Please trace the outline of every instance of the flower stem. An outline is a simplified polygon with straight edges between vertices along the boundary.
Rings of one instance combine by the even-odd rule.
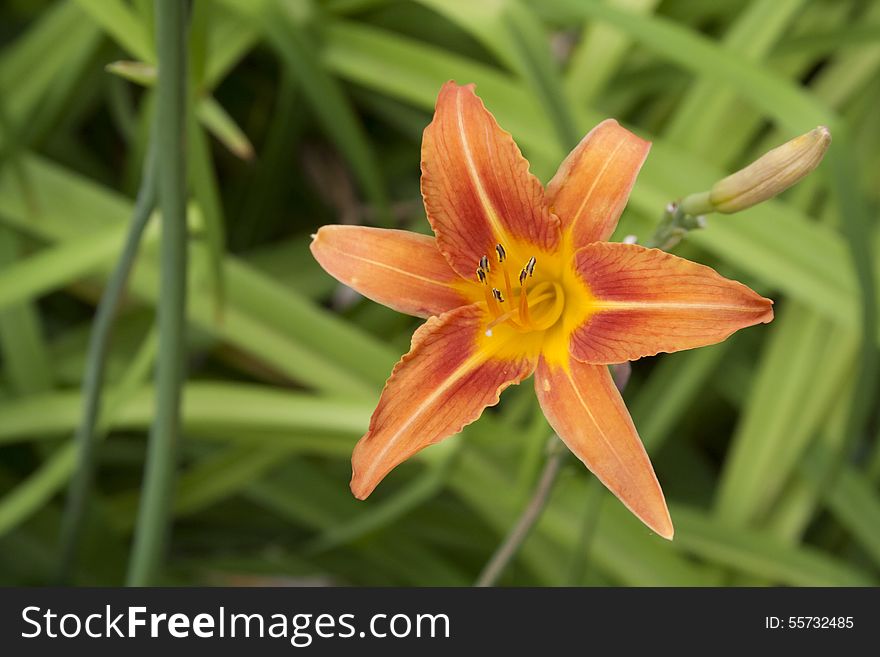
[[[152,140],[144,163],[142,181],[137,196],[129,229],[123,249],[98,304],[89,340],[88,353],[82,387],[83,408],[82,417],[74,436],[77,453],[76,469],[69,486],[62,522],[60,543],[61,547],[57,580],[61,584],[69,581],[74,567],[79,542],[86,516],[91,489],[97,448],[96,428],[101,410],[104,373],[114,319],[123,295],[128,277],[133,266],[144,230],[155,206],[156,192],[155,159],[156,141]]]
[[[144,586],[153,583],[160,569],[166,547],[175,471],[183,365],[185,354],[186,251],[187,247],[185,139],[184,135],[186,103],[185,23],[187,3],[178,0],[155,0],[159,76],[157,90],[157,121],[156,125],[158,190],[162,221],[160,261],[161,293],[158,310],[159,353],[157,361],[155,418],[150,433],[144,479],[127,579],[128,586]]]
[[[701,214],[693,214],[689,213],[684,203],[672,203],[668,204],[653,236],[646,246],[668,251],[677,245],[689,231],[700,228],[705,227],[705,217]],[[691,207],[698,207],[696,201]],[[693,195],[686,200],[700,195]]]
[[[516,554],[540,516],[554,487],[555,482],[568,453],[561,441],[554,435],[551,443],[547,460],[540,476],[534,492],[515,525],[510,531],[486,565],[475,583],[477,587],[493,587]]]

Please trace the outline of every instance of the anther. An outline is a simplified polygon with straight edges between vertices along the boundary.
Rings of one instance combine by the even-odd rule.
[[[486,274],[483,268],[481,267],[476,270],[476,274],[478,279],[481,283],[485,285],[487,283],[487,279]]]
[[[485,272],[490,272],[490,267],[488,257],[484,254],[479,261],[479,265],[481,269]]]
[[[525,270],[527,270],[529,277],[533,276],[536,265],[536,259],[533,255],[528,261],[526,265]]]
[[[527,269],[523,268],[520,273],[519,276],[519,282],[521,286],[523,286],[527,277],[528,277],[528,273]]]
[[[499,263],[503,263],[506,258],[506,252],[503,246],[499,242],[495,247]]]
[[[504,301],[501,291],[496,288],[492,288],[492,293],[496,300],[499,302],[503,303]]]

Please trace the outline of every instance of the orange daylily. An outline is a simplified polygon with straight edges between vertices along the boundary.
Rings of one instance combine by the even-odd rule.
[[[535,373],[535,391],[550,425],[575,455],[643,522],[662,537],[672,538],[673,528],[663,495],[646,453],[607,366],[645,356],[714,344],[741,328],[773,319],[772,302],[739,283],[723,278],[712,269],[652,248],[606,241],[613,232],[650,145],[610,119],[599,124],[571,152],[545,190],[533,175],[509,133],[502,130],[470,86],[448,82],[440,91],[433,120],[423,134],[421,187],[427,215],[437,239],[404,231],[351,226],[324,226],[310,245],[315,258],[332,276],[379,303],[428,320],[415,332],[410,350],[396,365],[382,393],[368,430],[353,450],[353,495],[364,500],[393,468],[423,448],[456,433],[497,402],[501,391]]]

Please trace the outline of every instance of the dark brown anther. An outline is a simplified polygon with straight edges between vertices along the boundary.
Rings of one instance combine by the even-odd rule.
[[[503,303],[504,301],[501,291],[496,288],[492,288],[492,291],[493,295],[497,301]]]
[[[499,243],[495,247],[499,263],[503,263],[506,258],[506,252],[503,246]]]

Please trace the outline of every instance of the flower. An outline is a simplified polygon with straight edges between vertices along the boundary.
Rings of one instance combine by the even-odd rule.
[[[498,402],[501,391],[535,373],[535,393],[551,426],[568,447],[637,517],[658,534],[671,540],[673,529],[663,494],[643,446],[607,366],[651,355],[714,344],[740,328],[772,320],[772,302],[737,282],[723,278],[712,269],[652,248],[606,241],[613,232],[650,145],[610,119],[599,124],[571,152],[545,190],[533,175],[509,133],[502,130],[472,88],[449,82],[441,88],[433,120],[423,133],[421,191],[435,238],[404,231],[353,226],[323,226],[314,237],[310,249],[325,271],[362,294],[401,312],[429,318],[413,335],[410,351],[394,366],[366,432],[353,451],[351,488],[355,496],[364,500],[393,468],[423,448],[456,433]]]

